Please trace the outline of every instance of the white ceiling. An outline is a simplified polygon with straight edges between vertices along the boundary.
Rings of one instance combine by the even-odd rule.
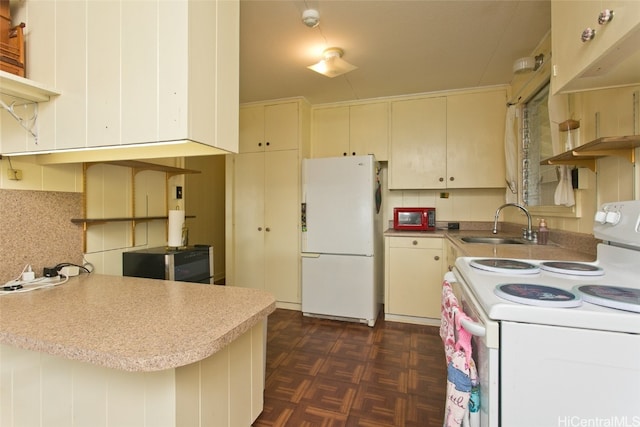
[[[515,59],[530,55],[550,29],[550,0],[505,0],[499,1],[371,0],[240,0],[240,103],[302,96],[314,104],[510,83],[513,76],[512,66]],[[360,68],[332,79],[305,68],[319,60],[322,49],[333,46],[345,49],[344,59]],[[309,7],[320,12],[320,26],[308,29],[301,21],[302,12]]]

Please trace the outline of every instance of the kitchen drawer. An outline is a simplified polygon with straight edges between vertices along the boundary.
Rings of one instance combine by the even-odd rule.
[[[428,249],[442,249],[442,238],[438,237],[389,237],[389,246],[393,248],[405,248]]]

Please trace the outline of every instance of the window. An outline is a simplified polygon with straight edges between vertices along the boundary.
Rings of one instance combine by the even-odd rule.
[[[547,165],[540,165],[540,160],[554,156],[553,152],[550,128],[548,103],[549,91],[549,83],[524,104],[522,114],[522,184],[523,192],[522,196],[524,204],[528,206],[549,206],[554,204],[554,195],[558,180],[556,167]]]

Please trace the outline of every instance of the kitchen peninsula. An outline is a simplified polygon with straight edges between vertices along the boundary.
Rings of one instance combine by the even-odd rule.
[[[91,274],[71,278],[67,283],[51,288],[0,296],[0,426],[51,425],[82,426],[249,426],[262,411],[263,399],[267,316],[275,310],[275,299],[269,292],[252,289]]]

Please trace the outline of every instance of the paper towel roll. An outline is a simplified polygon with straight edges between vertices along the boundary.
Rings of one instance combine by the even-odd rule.
[[[178,247],[182,246],[182,231],[185,219],[185,212],[181,210],[169,210],[168,221],[168,247]]]

